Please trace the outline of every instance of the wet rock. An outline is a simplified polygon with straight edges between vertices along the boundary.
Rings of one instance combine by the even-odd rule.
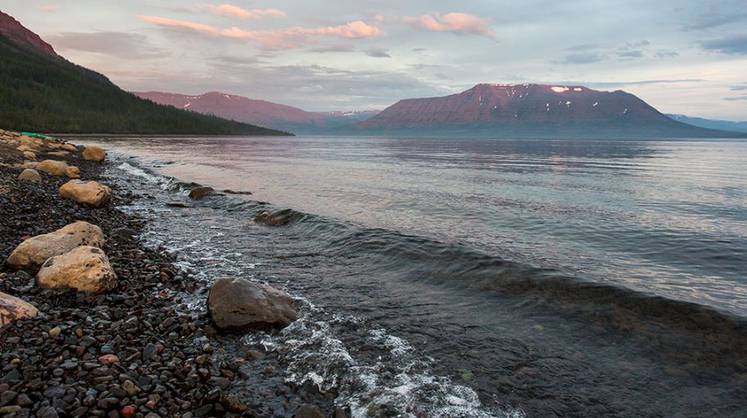
[[[189,197],[194,200],[200,200],[206,197],[215,191],[214,190],[214,189],[210,187],[204,186],[200,186],[194,188],[190,190]]]
[[[50,258],[67,253],[77,247],[85,245],[102,248],[105,242],[103,233],[100,227],[81,221],[77,221],[51,233],[36,236],[23,241],[12,253],[7,261],[8,265],[18,269],[36,270]]]
[[[305,404],[299,407],[294,415],[294,418],[325,418],[323,413],[317,406]]]
[[[61,198],[72,200],[78,203],[88,205],[94,207],[100,207],[109,201],[111,194],[111,189],[107,186],[101,184],[95,181],[91,181],[71,180],[60,187],[59,191]]]
[[[17,179],[34,183],[40,183],[42,179],[38,171],[34,169],[26,168],[28,169],[24,169],[19,175]]]
[[[53,176],[66,176],[67,172],[68,164],[62,161],[52,160],[44,160],[39,163],[36,167],[37,171],[41,171]]]
[[[45,262],[37,275],[37,283],[40,287],[54,289],[67,288],[77,290],[81,292],[102,293],[115,288],[117,284],[117,277],[113,270],[105,253],[99,248],[91,246],[80,246],[63,255],[52,257]]]
[[[104,161],[106,157],[106,153],[104,149],[100,147],[96,146],[86,146],[83,151],[82,155],[85,160],[91,161],[100,162]]]
[[[233,278],[220,278],[214,283],[209,291],[208,302],[208,307],[212,320],[218,328],[226,330],[239,330],[284,327],[297,319],[298,315],[292,298],[284,292],[266,285],[251,282],[245,279]]]
[[[28,319],[36,317],[38,314],[37,308],[30,304],[16,297],[0,292],[0,328],[18,319]]]
[[[220,400],[221,404],[227,411],[237,413],[241,413],[248,410],[248,406],[241,402],[241,401],[237,396],[233,395],[225,395]]]
[[[290,209],[287,209],[274,212],[263,211],[256,215],[254,221],[257,223],[273,226],[283,226],[300,219],[303,215]]]

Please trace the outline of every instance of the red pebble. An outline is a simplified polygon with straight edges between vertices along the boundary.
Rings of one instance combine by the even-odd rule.
[[[121,414],[124,418],[129,418],[135,416],[135,415],[137,411],[136,407],[131,405],[127,405],[129,406],[126,406],[122,409]]]
[[[101,364],[108,365],[119,363],[119,358],[115,355],[111,354],[107,354],[100,357],[98,359]]]

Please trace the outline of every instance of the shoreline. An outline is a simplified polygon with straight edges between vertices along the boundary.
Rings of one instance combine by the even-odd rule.
[[[97,295],[39,288],[30,273],[3,265],[0,271],[0,291],[31,303],[40,311],[34,319],[18,319],[0,329],[0,414],[8,417],[103,416],[145,417],[240,416],[266,416],[311,413],[307,417],[325,416],[346,417],[346,413],[312,387],[296,387],[283,381],[283,366],[273,354],[240,342],[240,335],[219,333],[206,314],[190,314],[180,296],[206,293],[205,289],[174,265],[174,258],[162,251],[145,248],[136,238],[146,222],[136,215],[126,214],[116,208],[134,199],[132,195],[115,188],[110,202],[97,209],[58,198],[58,187],[69,179],[42,174],[42,183],[31,183],[17,180],[25,156],[7,143],[0,143],[0,234],[4,236],[0,256],[5,260],[17,245],[29,237],[47,233],[76,221],[86,221],[101,227],[107,240],[103,248],[119,280],[118,286],[110,292]],[[83,160],[78,149],[65,157],[50,155],[50,150],[38,151],[37,160],[52,158],[66,161],[80,169],[80,177],[86,180],[100,180],[108,164]]]

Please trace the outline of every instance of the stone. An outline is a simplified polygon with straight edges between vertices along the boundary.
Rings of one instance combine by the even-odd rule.
[[[286,293],[266,285],[251,282],[247,280],[238,278],[219,278],[211,287],[208,297],[208,309],[214,323],[219,329],[228,330],[237,330],[275,328],[286,326],[299,317],[294,304],[293,299]]]
[[[24,151],[23,154],[24,158],[28,160],[36,160],[37,158],[36,154],[34,152],[30,151]]]
[[[200,186],[192,189],[189,194],[189,197],[194,200],[200,200],[211,194],[214,190],[213,188],[204,186]]]
[[[111,189],[107,186],[101,184],[95,181],[71,180],[60,187],[59,193],[62,198],[72,200],[78,203],[88,205],[94,207],[100,207],[109,201],[111,194]]]
[[[26,181],[34,183],[41,183],[41,176],[37,170],[29,168],[27,168],[20,173],[18,177],[19,180]]]
[[[49,258],[42,266],[37,275],[37,283],[41,288],[58,289],[74,289],[81,292],[96,293],[102,293],[117,287],[117,277],[111,266],[105,253],[99,248],[91,246],[80,246],[65,254]]]
[[[86,146],[82,154],[84,159],[90,161],[101,162],[105,160],[106,156],[106,152],[100,147],[90,145],[92,146]]]
[[[40,162],[36,167],[37,170],[41,171],[53,176],[67,176],[67,171],[68,165],[63,161],[49,160],[45,160]]]
[[[13,296],[0,292],[0,327],[7,325],[16,320],[23,319],[30,319],[36,317],[39,313],[36,307],[27,302]]]
[[[284,209],[276,212],[262,211],[256,215],[254,221],[257,223],[273,226],[282,226],[298,220],[304,215],[290,209]]]
[[[124,418],[130,418],[135,416],[137,412],[137,408],[133,405],[130,405],[126,406],[122,409],[121,414]]]
[[[48,152],[47,154],[52,156],[64,158],[68,158],[70,155],[71,154],[67,151],[63,150],[58,150],[60,151],[56,151]]]
[[[66,170],[66,175],[67,177],[72,179],[76,179],[80,178],[80,170],[78,167],[74,166],[68,166]]]
[[[26,269],[35,271],[50,258],[67,253],[77,247],[85,245],[102,248],[105,242],[103,232],[99,227],[83,221],[78,221],[53,232],[33,237],[22,242],[12,253],[7,261],[8,265],[18,269]]]
[[[294,418],[325,418],[324,415],[318,407],[313,405],[308,404],[304,404],[299,407],[294,415]]]
[[[59,145],[59,148],[65,151],[71,152],[75,152],[77,151],[77,147],[73,144],[67,143]]]
[[[51,329],[50,329],[48,333],[50,337],[55,338],[56,338],[60,335],[62,331],[60,327],[55,327]]]
[[[107,355],[103,355],[98,358],[99,363],[106,365],[118,364],[120,362],[119,357],[113,354],[105,354]]]

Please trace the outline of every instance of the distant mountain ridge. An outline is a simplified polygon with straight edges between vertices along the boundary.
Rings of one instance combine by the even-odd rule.
[[[566,135],[577,137],[662,137],[671,136],[698,137],[730,135],[724,132],[704,129],[681,123],[671,119],[634,95],[621,91],[607,92],[595,90],[582,86],[527,84],[516,85],[504,84],[479,84],[461,93],[440,97],[401,100],[368,120],[356,124],[354,129],[371,132],[391,132],[421,134],[446,133],[476,134],[488,136],[517,136],[554,137]]]
[[[160,104],[172,106],[177,108],[237,121],[297,132],[310,132],[326,130],[364,120],[376,113],[371,111],[361,112],[309,112],[296,107],[219,92],[210,92],[199,95],[189,95],[151,91],[149,92],[132,92],[139,97]]]
[[[69,62],[55,53],[52,47],[9,15],[0,11],[0,128],[22,131],[32,131],[54,133],[162,134],[196,134],[286,135],[281,132],[256,126],[183,111],[146,101],[122,90],[103,75]]]
[[[685,115],[673,114],[667,114],[667,116],[677,121],[702,128],[715,129],[734,132],[747,133],[747,122],[741,122],[722,120],[716,120],[697,117],[690,117]]]

